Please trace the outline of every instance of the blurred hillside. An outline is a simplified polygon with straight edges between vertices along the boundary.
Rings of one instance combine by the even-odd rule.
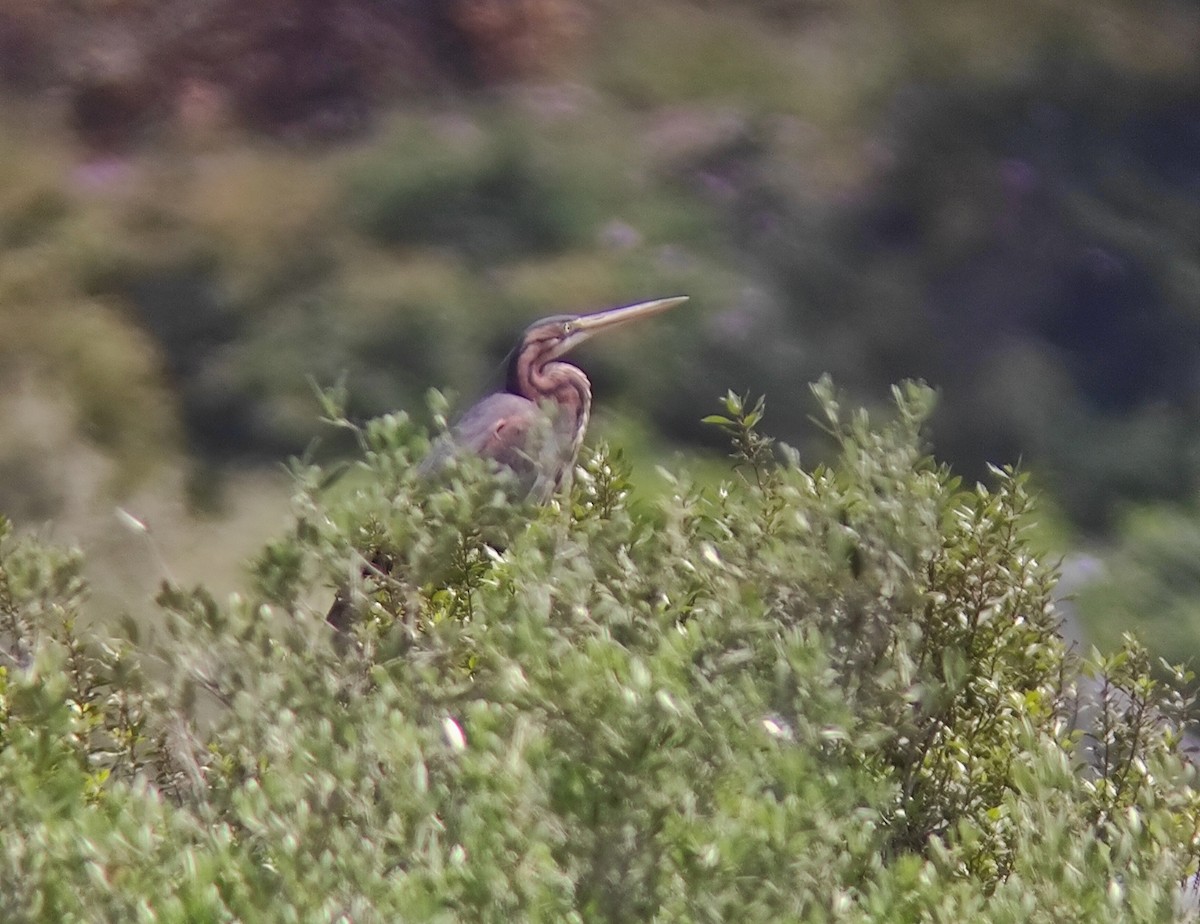
[[[524,322],[537,315],[687,291],[695,303],[645,336],[607,344],[584,358],[602,404],[648,447],[705,442],[697,420],[727,386],[768,394],[776,432],[811,458],[822,453],[804,387],[824,371],[863,402],[879,402],[895,379],[922,376],[944,393],[934,430],[936,451],[970,478],[988,462],[1024,461],[1083,533],[1121,537],[1132,504],[1165,503],[1191,523],[1200,480],[1200,8],[1194,2],[917,0],[782,0],[619,3],[614,0],[317,0],[42,3],[0,0],[0,248],[0,472],[0,508],[32,522],[115,501],[183,468],[194,501],[204,501],[213,479],[305,450],[319,430],[308,378],[327,384],[344,375],[355,415],[418,407],[430,385],[469,397],[483,389]],[[1181,585],[1200,586],[1200,563]]]

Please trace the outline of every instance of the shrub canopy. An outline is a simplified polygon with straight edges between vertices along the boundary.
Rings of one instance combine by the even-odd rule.
[[[115,643],[82,626],[87,602],[76,555],[1,533],[0,612],[6,655],[0,685],[0,882],[9,921],[654,921],[1169,920],[1179,911],[1181,882],[1196,872],[1198,803],[1194,768],[1177,755],[1183,698],[1155,678],[1136,641],[1111,658],[1079,658],[1058,639],[1053,568],[1036,558],[1024,534],[1032,504],[1020,474],[996,470],[989,484],[967,489],[925,454],[920,432],[933,398],[919,385],[896,388],[894,413],[882,423],[843,409],[826,381],[814,388],[837,456],[814,469],[758,433],[762,410],[731,394],[710,422],[730,433],[735,467],[719,488],[702,488],[677,471],[660,501],[636,503],[622,454],[601,446],[584,457],[569,495],[542,509],[511,502],[501,475],[466,461],[435,485],[419,482],[412,463],[429,441],[403,414],[352,425],[329,399],[329,419],[354,431],[363,452],[357,475],[334,487],[328,472],[298,461],[294,526],[255,560],[252,592],[219,602],[202,588],[163,587],[160,628]],[[335,637],[322,618],[333,587],[342,587],[357,618],[348,634]]]

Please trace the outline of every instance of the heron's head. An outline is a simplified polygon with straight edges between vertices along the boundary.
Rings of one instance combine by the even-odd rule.
[[[661,313],[688,300],[687,295],[654,300],[583,315],[556,315],[536,321],[525,330],[513,355],[510,370],[510,381],[522,364],[533,359],[535,364],[540,366],[563,356],[599,332],[615,328],[635,320]]]

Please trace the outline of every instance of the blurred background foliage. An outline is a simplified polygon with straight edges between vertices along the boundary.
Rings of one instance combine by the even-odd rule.
[[[828,451],[797,395],[825,371],[860,401],[874,405],[900,377],[923,377],[943,392],[933,431],[937,453],[970,478],[989,464],[1022,460],[1059,511],[1052,537],[1060,552],[1101,549],[1100,580],[1081,601],[1102,640],[1141,620],[1176,660],[1200,638],[1200,560],[1195,555],[1200,487],[1200,5],[1185,1],[881,0],[337,0],[0,1],[0,510],[84,536],[111,586],[124,589],[145,563],[95,512],[128,502],[161,526],[169,558],[202,573],[271,532],[286,508],[286,484],[265,471],[311,444],[320,426],[309,381],[345,380],[354,416],[419,405],[430,385],[470,398],[488,386],[519,328],[538,315],[686,291],[694,304],[641,337],[608,344],[585,359],[601,402],[600,428],[639,458],[662,457],[673,446],[714,447],[697,418],[727,386],[769,395],[775,431],[811,460]],[[225,513],[196,526],[196,510]]]

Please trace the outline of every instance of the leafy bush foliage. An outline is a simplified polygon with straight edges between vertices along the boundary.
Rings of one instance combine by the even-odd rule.
[[[542,509],[511,503],[502,477],[468,461],[430,485],[413,472],[429,441],[403,414],[352,425],[329,398],[328,417],[360,440],[362,470],[349,488],[331,487],[332,473],[298,461],[294,527],[254,562],[254,592],[222,602],[200,588],[163,587],[161,632],[117,646],[77,629],[84,601],[77,557],[4,535],[0,553],[0,615],[7,653],[0,704],[0,878],[11,920],[751,920],[1167,920],[1177,912],[1180,882],[1196,872],[1198,804],[1194,769],[1176,753],[1184,700],[1150,676],[1147,655],[1132,641],[1116,657],[1081,662],[1059,642],[1051,596],[1055,572],[1035,558],[1023,535],[1031,504],[1021,475],[996,470],[989,485],[967,490],[925,454],[919,432],[933,401],[922,386],[896,388],[894,414],[882,424],[843,409],[826,381],[815,387],[837,458],[810,471],[757,430],[764,409],[730,394],[711,422],[730,434],[735,474],[715,491],[670,472],[671,491],[651,508],[631,500],[630,472],[620,453],[601,447],[583,458],[569,495]],[[332,584],[354,618],[335,636],[321,616]]]

